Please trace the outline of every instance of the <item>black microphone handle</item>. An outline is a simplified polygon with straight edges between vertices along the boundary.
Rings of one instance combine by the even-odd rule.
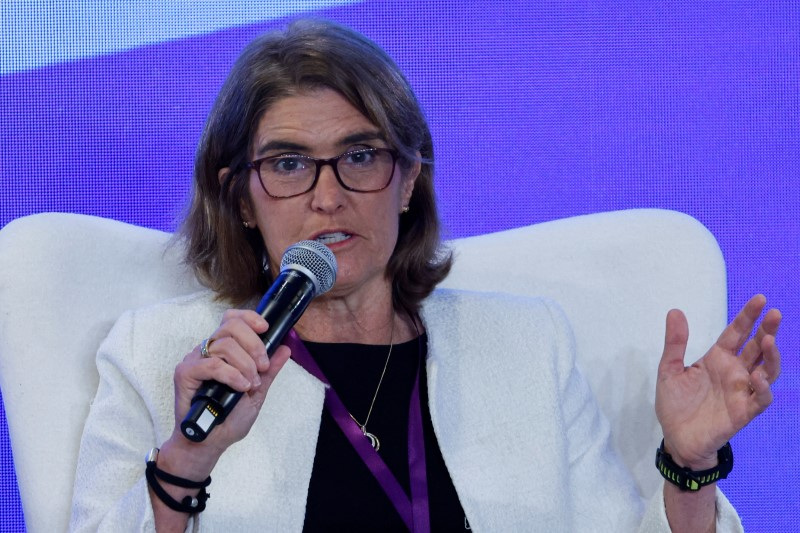
[[[315,295],[315,286],[310,278],[298,270],[288,268],[279,274],[277,278],[258,305],[256,310],[269,324],[268,330],[260,336],[265,345],[267,354],[271,356],[279,346],[284,337],[301,316]],[[195,442],[202,442],[215,426],[222,423],[235,406],[243,394],[226,385],[213,380],[203,382],[193,398],[189,411],[181,424],[181,431],[186,438]]]

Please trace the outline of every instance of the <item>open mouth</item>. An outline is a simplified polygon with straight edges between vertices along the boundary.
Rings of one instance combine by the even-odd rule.
[[[342,232],[334,232],[320,235],[315,238],[316,241],[326,245],[334,244],[345,240],[351,237],[351,234],[346,233]]]

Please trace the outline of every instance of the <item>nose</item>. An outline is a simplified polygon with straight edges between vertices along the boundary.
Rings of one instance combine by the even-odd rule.
[[[337,180],[332,164],[325,164],[319,170],[320,174],[316,184],[312,192],[312,208],[315,210],[330,213],[336,212],[342,208],[346,200],[346,191]]]

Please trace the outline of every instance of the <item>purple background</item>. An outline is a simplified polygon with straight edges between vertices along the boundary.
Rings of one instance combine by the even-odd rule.
[[[750,531],[789,531],[799,523],[798,494],[800,374],[798,370],[800,295],[800,6],[799,2],[510,2],[400,2],[371,0],[315,12],[361,30],[385,47],[409,77],[428,115],[436,144],[437,188],[447,238],[478,234],[584,213],[636,207],[662,207],[686,212],[703,222],[718,238],[728,265],[731,314],[755,292],[762,292],[786,317],[782,333],[783,375],[775,386],[775,405],[733,439],[737,465],[729,480],[720,483]],[[253,36],[286,20],[250,23],[208,33],[0,76],[0,195],[0,227],[15,217],[42,211],[66,211],[95,214],[164,230],[174,230],[189,189],[193,153],[206,113],[235,56]],[[24,530],[3,413],[0,409],[0,523],[5,531]]]

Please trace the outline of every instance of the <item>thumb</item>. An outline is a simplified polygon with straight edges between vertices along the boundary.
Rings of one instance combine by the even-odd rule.
[[[688,339],[688,323],[683,312],[677,309],[673,309],[668,312],[666,319],[666,326],[664,350],[659,365],[659,377],[667,377],[681,373],[684,369],[684,360]]]

